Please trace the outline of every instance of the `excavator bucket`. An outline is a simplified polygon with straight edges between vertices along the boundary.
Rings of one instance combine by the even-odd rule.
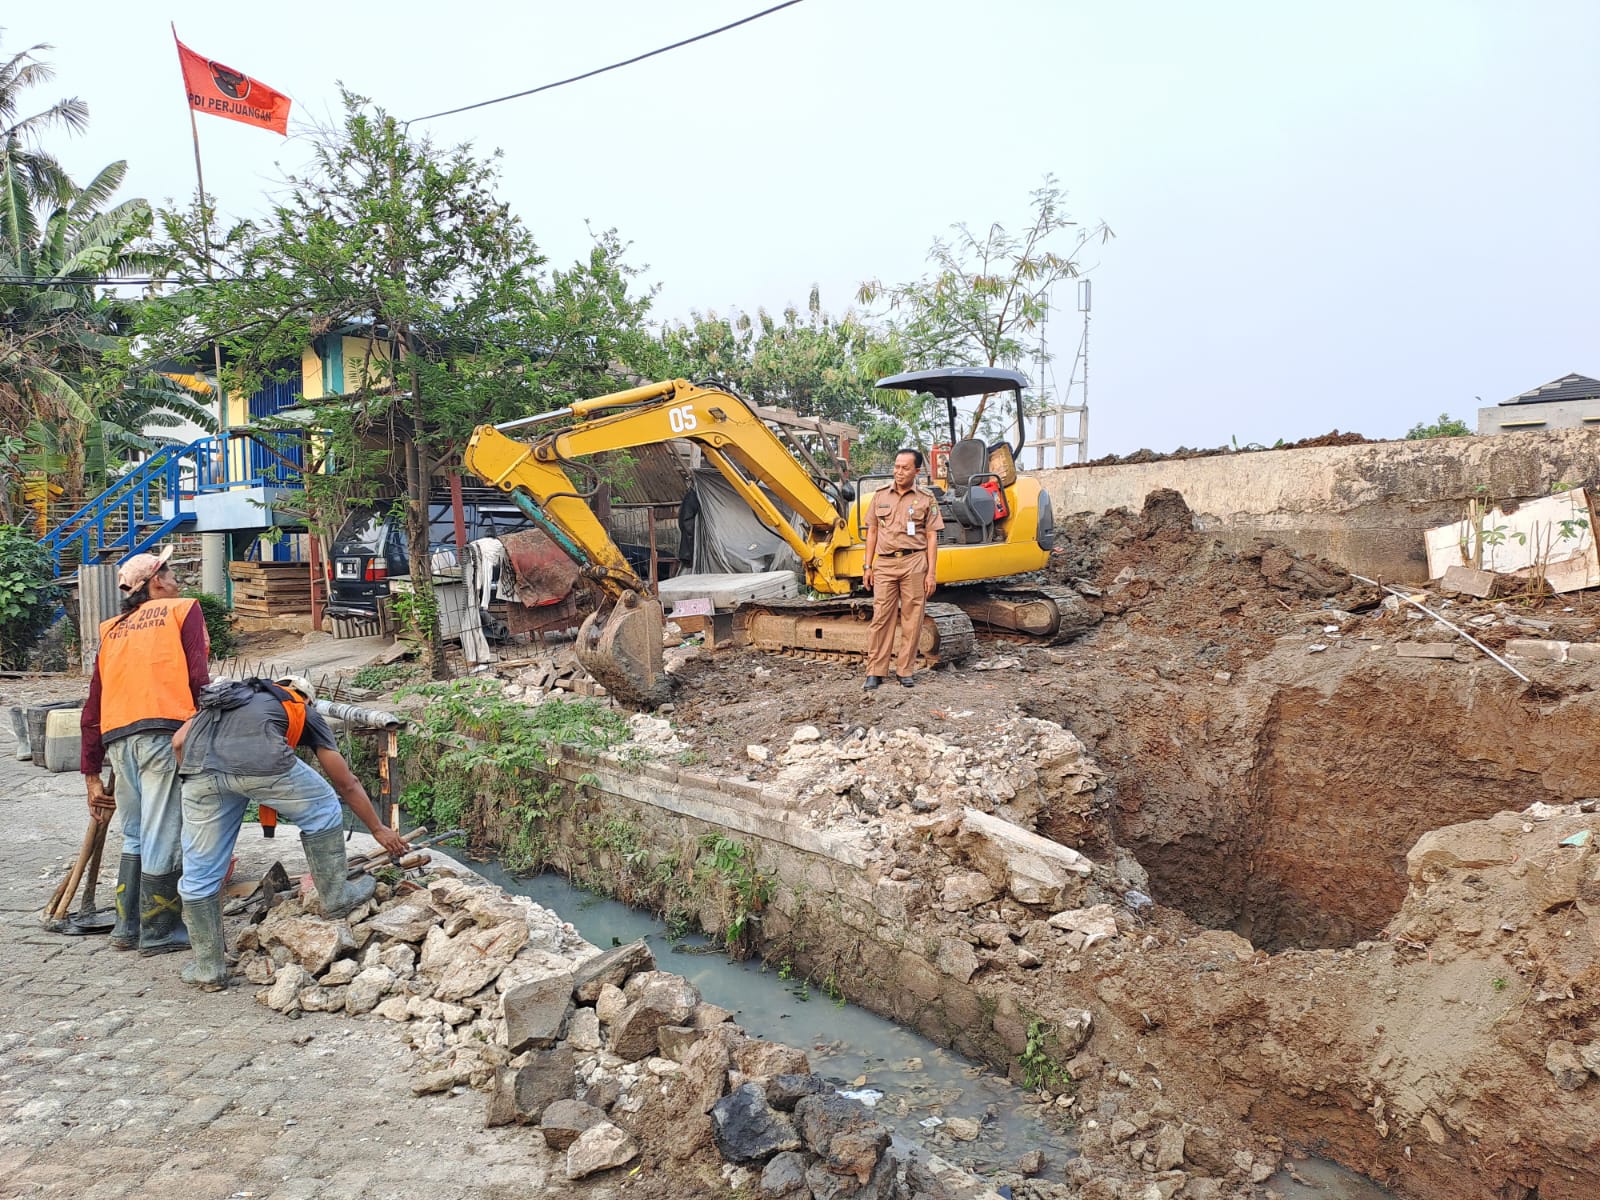
[[[623,595],[610,610],[594,613],[581,626],[575,647],[576,656],[584,669],[616,697],[626,702],[652,706],[665,702],[670,697],[670,682],[666,673],[663,653],[664,615],[660,603],[630,592]]]

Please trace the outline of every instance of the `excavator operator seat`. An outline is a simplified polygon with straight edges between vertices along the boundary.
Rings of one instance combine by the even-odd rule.
[[[951,489],[958,494],[968,488],[971,477],[987,473],[989,469],[989,451],[982,439],[970,438],[956,442],[951,449],[947,462],[947,471]]]
[[[948,458],[947,473],[950,489],[948,498],[950,512],[961,526],[960,539],[963,543],[980,543],[988,541],[997,516],[995,494],[982,485],[989,480],[989,449],[981,439],[971,438],[955,442]]]
[[[980,541],[986,540],[984,534],[996,521],[996,505],[993,493],[979,485],[963,489],[954,495],[951,501],[951,512],[962,527],[979,535],[971,540]]]

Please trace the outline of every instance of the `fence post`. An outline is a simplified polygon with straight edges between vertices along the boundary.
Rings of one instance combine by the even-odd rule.
[[[117,586],[117,565],[113,563],[81,564],[78,569],[78,624],[82,669],[85,675],[92,673],[99,646],[99,627],[102,622],[117,615],[121,609],[122,596]]]

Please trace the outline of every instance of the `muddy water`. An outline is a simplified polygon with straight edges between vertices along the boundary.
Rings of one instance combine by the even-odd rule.
[[[897,1132],[985,1175],[1014,1170],[1019,1156],[1036,1147],[1045,1153],[1044,1178],[1061,1179],[1063,1164],[1077,1153],[1069,1123],[1059,1110],[1032,1102],[1024,1091],[994,1073],[856,1005],[832,1000],[821,985],[786,977],[781,965],[731,961],[699,934],[673,941],[663,923],[645,912],[576,888],[556,873],[518,879],[492,863],[472,863],[474,869],[508,891],[527,896],[571,922],[588,941],[602,948],[638,940],[648,941],[660,966],[692,980],[708,1002],[727,1008],[750,1034],[806,1049],[813,1069],[872,1105],[876,1116]],[[1393,1200],[1392,1195],[1365,1179],[1321,1159],[1292,1160],[1297,1180],[1284,1171],[1267,1185],[1287,1200]],[[943,1125],[952,1116],[981,1122],[977,1140],[956,1143]]]

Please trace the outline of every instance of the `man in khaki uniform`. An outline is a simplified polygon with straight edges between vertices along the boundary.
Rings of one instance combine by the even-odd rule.
[[[936,500],[929,492],[916,487],[916,471],[923,465],[920,450],[902,449],[895,456],[892,487],[877,491],[871,502],[866,528],[864,584],[874,592],[874,610],[870,631],[865,691],[879,687],[890,663],[897,617],[901,637],[895,672],[902,686],[911,687],[926,598],[936,590],[937,533],[944,526]]]

